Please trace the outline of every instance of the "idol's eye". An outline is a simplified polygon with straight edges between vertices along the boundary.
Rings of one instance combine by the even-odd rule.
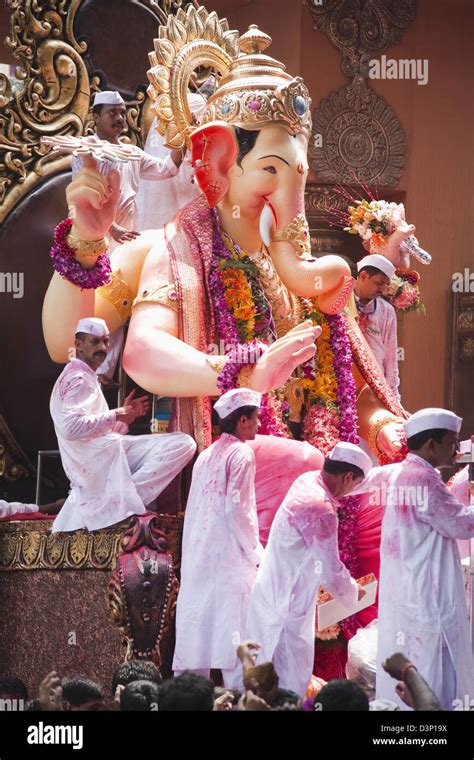
[[[276,174],[277,172],[275,167],[271,165],[263,168],[264,170],[272,174]]]

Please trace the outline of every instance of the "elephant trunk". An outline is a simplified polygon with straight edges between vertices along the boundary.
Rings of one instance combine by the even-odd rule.
[[[287,241],[274,241],[272,233],[275,229],[282,230],[299,214],[304,214],[304,196],[300,196],[294,203],[283,203],[279,206],[281,212],[275,211],[276,206],[267,198],[260,217],[260,232],[262,239],[267,245],[275,268],[280,278],[289,291],[304,298],[317,298],[319,308],[324,312],[330,314],[339,313],[345,306],[354,284],[349,265],[340,257],[333,255],[327,255],[317,259],[300,256],[291,243]]]

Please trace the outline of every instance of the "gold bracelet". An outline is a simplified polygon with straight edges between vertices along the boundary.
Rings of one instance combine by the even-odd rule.
[[[220,374],[228,360],[228,356],[214,356],[208,355],[206,357],[206,361],[211,368],[218,374]]]
[[[386,424],[395,423],[403,423],[402,419],[390,413],[388,413],[376,421],[370,428],[367,439],[368,444],[373,453],[378,457],[384,454],[377,445],[377,437],[380,431]]]
[[[299,255],[311,254],[310,237],[308,223],[304,214],[298,214],[289,225],[283,229],[274,231],[272,238],[274,242],[278,242],[285,241],[290,243]]]
[[[246,364],[240,371],[237,379],[236,386],[238,388],[250,388],[250,375],[255,365],[256,364]]]
[[[129,318],[131,314],[132,303],[133,299],[133,293],[126,281],[122,277],[120,269],[112,272],[110,283],[99,288],[96,291],[101,297],[111,304],[118,314],[122,323],[126,322]]]
[[[107,237],[104,237],[98,240],[90,241],[86,241],[69,234],[67,237],[67,244],[72,248],[83,258],[91,258],[105,252],[109,246],[109,241]]]

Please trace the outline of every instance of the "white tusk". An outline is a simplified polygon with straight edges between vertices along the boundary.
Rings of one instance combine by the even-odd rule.
[[[265,203],[262,210],[260,217],[259,224],[259,230],[261,238],[263,242],[266,246],[269,246],[271,242],[271,231],[274,225],[274,218],[273,213],[269,204]]]

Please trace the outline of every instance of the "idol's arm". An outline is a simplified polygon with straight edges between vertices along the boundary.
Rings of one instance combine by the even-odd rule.
[[[123,366],[127,374],[141,387],[157,395],[175,397],[220,396],[220,391],[217,386],[218,377],[228,358],[216,355],[211,346],[207,347],[207,351],[200,351],[181,340],[179,334],[179,305],[170,268],[168,251],[164,242],[153,246],[145,260],[138,290],[139,302],[134,306],[123,357]],[[303,323],[271,345],[250,370],[245,384],[258,391],[265,392],[272,388],[280,387],[298,365],[315,354],[314,341],[320,331],[310,323]],[[194,316],[186,313],[182,319],[191,320]]]
[[[150,248],[150,238],[154,231],[148,231],[135,240],[117,247],[111,257],[112,270],[115,274],[112,286],[105,286],[96,290],[92,289],[82,290],[55,272],[46,293],[43,305],[42,321],[44,338],[48,352],[52,360],[58,363],[66,363],[70,357],[74,341],[75,328],[79,319],[94,316],[105,320],[111,333],[126,321],[129,309],[118,310],[110,296],[112,289],[126,291],[127,300],[132,300],[136,294],[143,262]],[[76,255],[76,259],[86,269],[95,264],[95,259],[82,260]]]

